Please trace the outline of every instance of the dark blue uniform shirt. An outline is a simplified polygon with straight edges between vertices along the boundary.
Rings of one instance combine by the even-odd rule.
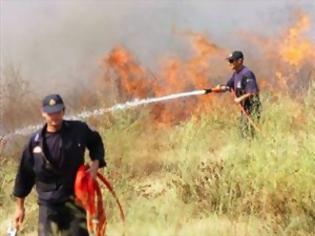
[[[29,141],[23,152],[17,174],[14,187],[13,195],[17,197],[26,197],[30,192],[33,186],[36,185],[39,204],[52,204],[63,203],[73,196],[74,192],[74,182],[77,171],[80,165],[84,164],[84,154],[87,147],[91,160],[99,160],[100,168],[106,165],[104,157],[105,153],[103,143],[99,133],[90,129],[86,123],[79,121],[64,121],[60,133],[52,136],[46,130],[46,125],[32,136]]]
[[[255,76],[253,72],[246,67],[244,66],[242,70],[238,72],[234,72],[232,76],[228,82],[225,85],[231,88],[236,92],[236,96],[238,97],[244,94],[249,93],[258,94],[259,91]]]
[[[46,151],[47,157],[47,159],[53,164],[58,167],[62,167],[59,165],[62,163],[61,160],[61,150],[62,146],[61,131],[59,131],[54,133],[46,132],[45,135],[45,142],[47,149],[47,153]]]
[[[251,114],[253,112],[257,113],[260,109],[261,103],[260,105],[259,96],[259,90],[256,79],[255,74],[250,70],[246,67],[244,66],[241,71],[237,72],[234,72],[232,76],[226,84],[228,87],[234,90],[236,97],[239,97],[247,93],[249,93],[253,94],[253,96],[246,98],[243,102],[242,100],[241,104],[247,112]]]

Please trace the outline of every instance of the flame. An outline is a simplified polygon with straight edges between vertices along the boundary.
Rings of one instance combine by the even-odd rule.
[[[247,44],[251,43],[252,45],[248,47],[252,49],[255,53],[255,58],[251,57],[250,60],[259,82],[262,81],[267,81],[269,85],[264,84],[264,86],[274,93],[291,93],[298,90],[300,88],[307,88],[312,74],[315,69],[314,65],[315,55],[315,45],[308,33],[311,25],[310,17],[301,11],[294,15],[295,17],[295,22],[287,28],[285,28],[278,34],[273,35],[272,37],[264,36],[250,32],[243,32],[244,39]]]
[[[143,98],[148,96],[150,89],[151,85],[148,74],[143,67],[139,65],[131,54],[123,47],[119,46],[119,47],[114,48],[104,60],[104,64],[105,68],[113,71],[114,73],[111,74],[111,79],[115,75],[114,79],[116,83],[118,89],[119,95],[126,99],[130,99],[135,97],[139,98]]]
[[[189,34],[193,51],[193,56],[186,61],[183,61],[178,58],[174,58],[166,60],[161,70],[160,80],[158,82],[155,87],[155,95],[160,96],[166,93],[173,93],[206,88],[210,86],[209,81],[209,76],[211,73],[209,59],[222,51],[213,43],[208,41],[206,37],[201,34]],[[172,102],[172,104],[159,104],[152,109],[153,117],[163,123],[174,123],[182,121],[194,114],[195,116],[208,109],[211,104],[212,96],[201,96],[199,97],[192,97],[178,101]]]
[[[210,41],[204,34],[190,32],[176,33],[189,40],[192,50],[190,57],[184,59],[179,57],[165,58],[162,62],[159,70],[155,74],[140,64],[132,53],[122,46],[118,46],[111,50],[102,62],[103,70],[102,80],[110,90],[115,90],[117,98],[122,102],[137,98],[158,97],[183,92],[210,87],[215,78],[225,77],[223,83],[227,80],[226,75],[228,71],[224,59],[227,54],[227,50]],[[310,19],[307,15],[300,13],[295,23],[290,27],[284,30],[279,34],[271,37],[250,33],[245,34],[246,43],[253,43],[254,58],[246,53],[246,59],[256,66],[252,68],[263,90],[270,90],[275,94],[281,91],[288,91],[295,88],[297,83],[308,82],[299,75],[306,68],[313,72],[314,68],[313,63],[315,57],[315,46],[306,34],[310,27]],[[209,111],[213,103],[223,100],[212,95],[184,98],[150,106],[150,114],[152,119],[164,124],[173,124],[185,120],[193,115],[197,117],[204,111]]]
[[[287,63],[291,65],[296,67],[300,66],[302,62],[305,58],[314,57],[314,52],[315,48],[311,41],[304,37],[303,36],[306,31],[310,29],[310,20],[309,16],[301,14],[298,20],[288,31],[280,48],[280,55],[282,60]]]
[[[146,69],[137,62],[132,54],[125,48],[121,46],[116,47],[110,51],[103,61],[103,69],[104,73],[101,79],[111,87],[116,87],[117,95],[120,99],[125,101],[130,99],[139,98],[164,96],[170,94],[194,90],[195,89],[201,89],[209,87],[209,77],[211,70],[209,60],[211,57],[217,55],[221,50],[215,44],[211,42],[204,36],[200,34],[190,35],[193,50],[193,54],[191,58],[185,61],[178,58],[168,58],[163,61],[161,70],[155,75],[149,70]],[[150,113],[153,119],[163,123],[170,124],[179,122],[199,112],[209,106],[211,100],[211,96],[201,96],[203,97],[186,98],[159,104],[153,105]]]
[[[275,74],[275,76],[278,82],[278,86],[279,85],[281,89],[287,90],[288,86],[287,81],[283,74],[281,72],[277,71]]]

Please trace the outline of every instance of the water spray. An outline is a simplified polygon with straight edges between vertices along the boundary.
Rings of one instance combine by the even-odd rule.
[[[102,115],[106,113],[113,112],[120,110],[124,110],[142,105],[157,103],[170,100],[176,99],[193,96],[203,95],[212,92],[212,89],[204,89],[200,90],[194,90],[189,92],[177,93],[169,95],[158,97],[149,98],[141,99],[136,99],[123,103],[119,103],[109,108],[103,108],[95,109],[91,111],[84,111],[75,115],[69,116],[65,116],[65,119],[72,120],[82,120],[86,119],[90,117],[94,117]],[[43,126],[40,124],[36,124],[34,125],[30,125],[25,127],[19,128],[3,136],[7,139],[14,136],[19,135],[23,136],[28,135]]]

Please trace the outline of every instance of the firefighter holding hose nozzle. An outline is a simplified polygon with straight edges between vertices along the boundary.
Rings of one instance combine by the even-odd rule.
[[[256,79],[255,74],[247,67],[243,65],[244,59],[244,54],[240,51],[234,51],[226,58],[234,72],[230,78],[225,85],[218,85],[214,88],[206,89],[206,94],[211,92],[215,92],[219,93],[229,91],[234,94],[234,101],[239,104],[242,111],[240,119],[240,128],[242,137],[253,137],[255,129],[259,130],[255,124],[260,118],[261,105],[259,97],[259,90]]]

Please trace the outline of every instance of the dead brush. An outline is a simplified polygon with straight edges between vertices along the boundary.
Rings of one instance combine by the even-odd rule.
[[[220,183],[221,179],[220,179],[222,172],[224,169],[224,164],[222,160],[218,161],[208,161],[210,162],[203,161],[199,164],[198,169],[199,174],[194,182],[194,187],[196,194],[196,196],[201,205],[200,204],[201,209],[214,209],[218,206],[219,202],[218,195],[218,191],[220,187]]]
[[[189,183],[185,182],[180,176],[175,176],[177,177],[173,177],[171,181],[174,188],[176,189],[177,195],[183,202],[187,204],[192,202],[194,201],[192,188]]]

